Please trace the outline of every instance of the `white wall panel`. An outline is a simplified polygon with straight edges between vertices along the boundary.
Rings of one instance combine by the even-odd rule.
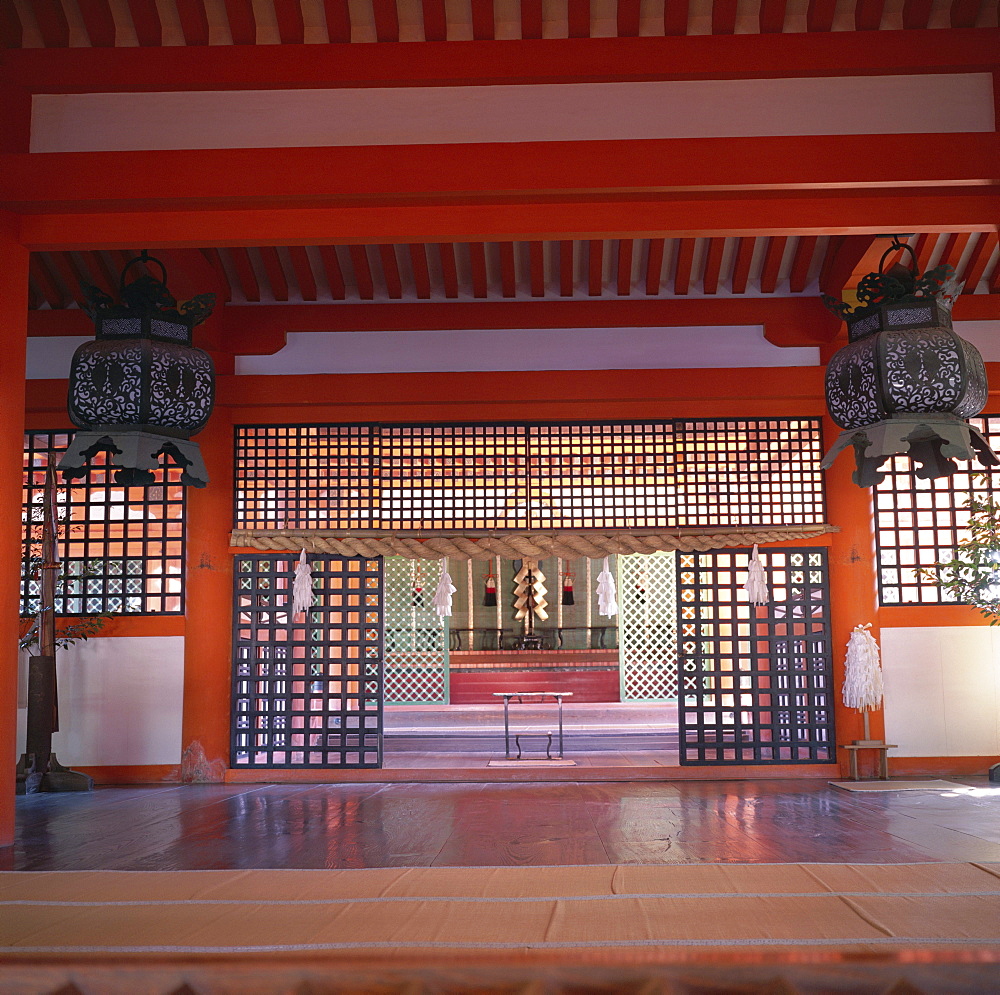
[[[882,628],[881,632],[887,741],[900,745],[893,755],[905,757],[947,756],[994,756],[1000,752],[1000,631],[986,626]]]
[[[61,731],[53,736],[53,747],[60,761],[68,766],[151,765],[179,764],[181,756],[184,640],[182,636],[94,638],[59,651],[57,658]],[[18,757],[23,752],[25,711],[19,707]]]
[[[810,78],[331,89],[44,94],[33,96],[30,150],[36,152],[298,147],[775,136],[983,132],[994,130],[993,80],[988,72],[947,74],[821,77]]]

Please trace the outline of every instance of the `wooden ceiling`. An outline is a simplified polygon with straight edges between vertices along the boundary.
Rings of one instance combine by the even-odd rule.
[[[783,297],[818,294],[834,261],[839,241],[828,236],[762,236],[738,238],[627,239],[574,241],[234,247],[171,250],[163,261],[187,292],[201,283],[229,303],[448,302],[540,300],[631,300],[718,297]],[[30,271],[30,298],[33,309],[76,308],[82,301],[81,284],[91,284],[114,294],[122,267],[137,251],[33,252]],[[1000,293],[1000,253],[997,232],[918,235],[911,238],[920,270],[941,264],[952,265],[967,295]],[[875,240],[860,267],[873,267],[888,242]]]
[[[396,42],[660,36],[990,27],[998,25],[996,0],[741,0],[359,0],[111,0],[5,0],[0,5],[0,46],[37,48],[137,46],[168,46]]]

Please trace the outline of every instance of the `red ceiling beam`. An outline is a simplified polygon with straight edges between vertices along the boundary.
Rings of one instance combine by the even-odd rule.
[[[230,298],[229,284],[223,269],[217,270],[213,264],[203,253],[196,249],[158,249],[155,255],[163,264],[167,272],[167,283],[170,290],[179,301],[187,300],[201,293],[215,293],[218,306]],[[118,277],[114,277],[115,296],[117,295]],[[91,257],[100,257],[100,253],[91,253]]]
[[[560,292],[561,297],[572,297],[575,289],[574,253],[574,242],[569,240],[562,240],[559,244]]]
[[[545,296],[545,247],[543,242],[531,241],[529,247],[530,291],[533,298],[541,298]]]
[[[238,245],[227,250],[236,272],[237,278],[244,297],[248,302],[260,302],[260,289],[247,249]]]
[[[717,294],[721,272],[721,266],[725,248],[725,239],[719,238],[710,238],[707,245],[703,279],[703,290],[705,294]]]
[[[453,299],[458,297],[458,283],[457,268],[454,245],[450,242],[438,244],[442,273],[442,279],[446,298]]]
[[[209,264],[216,277],[217,285],[220,289],[220,301],[230,302],[232,296],[232,290],[220,254],[216,248],[200,248],[199,253]]]
[[[342,300],[346,299],[346,284],[340,262],[335,249],[332,245],[325,244],[319,246],[320,256],[327,279],[327,283],[334,300]]]
[[[922,29],[927,28],[933,7],[933,0],[904,0],[902,11],[902,21],[904,29]]]
[[[863,31],[874,31],[879,29],[883,15],[884,5],[884,0],[856,0],[854,21],[856,30]]]
[[[933,194],[960,194],[962,184],[990,194],[1000,183],[1000,134],[882,135],[879,156],[871,156],[869,136],[829,136],[615,141],[230,150],[214,149],[92,153],[0,154],[0,205],[14,211],[85,209],[118,210],[195,202],[202,208],[351,205],[352,197],[369,204],[425,196],[432,202],[491,202],[521,193],[538,203],[583,190],[587,199],[636,195],[646,188],[655,199],[717,192],[749,199],[768,197],[774,191],[789,191],[806,199],[825,189],[848,198],[856,190],[901,197],[914,188],[938,188]],[[747,163],[753,163],[753,186],[747,190]]]
[[[36,253],[32,253],[29,259],[29,275],[39,290],[43,298],[51,307],[61,309],[66,307],[70,300],[69,294],[60,288],[44,260]]]
[[[761,78],[976,70],[988,70],[996,63],[997,29],[955,29],[924,32],[877,31],[860,46],[852,32],[756,34],[717,36],[508,40],[499,47],[494,41],[408,45],[403,59],[397,49],[370,45],[257,46],[251,59],[233,46],[160,47],[148,51],[125,48],[97,51],[87,48],[10,50],[5,53],[0,76],[33,92],[61,93],[314,87],[572,82],[581,79],[626,80]],[[246,39],[254,26],[250,0],[225,0],[249,12],[251,19],[239,34]]]
[[[639,36],[641,5],[640,0],[617,0],[617,37],[635,37]]]
[[[521,39],[541,39],[543,32],[543,0],[521,0],[520,6],[521,24]]]
[[[820,291],[833,297],[840,297],[845,288],[856,284],[858,270],[868,271],[874,254],[888,248],[887,244],[876,240],[873,234],[854,235],[840,236],[830,241],[820,275]]]
[[[350,13],[349,0],[324,0],[324,6],[329,40],[331,44],[351,43],[352,27]]]
[[[507,241],[499,243],[501,286],[503,298],[515,298],[517,287],[514,246],[512,242]]]
[[[421,243],[411,243],[408,247],[410,259],[414,280],[415,292],[418,299],[423,300],[429,299],[431,295],[430,277],[425,244]]]
[[[591,7],[590,0],[571,0],[567,4],[568,38],[585,39],[590,39],[591,17]]]
[[[276,249],[272,246],[262,246],[259,250],[260,255],[268,280],[274,300],[283,302],[288,300],[289,290],[286,276]]]
[[[760,289],[762,293],[773,294],[777,288],[781,264],[788,237],[780,236],[769,237],[762,266],[760,280]]]
[[[674,274],[674,294],[680,296],[688,295],[690,289],[695,243],[694,238],[681,238],[678,243],[676,264]]]
[[[483,242],[473,242],[468,245],[470,261],[473,295],[476,299],[485,299],[488,295],[488,274],[485,255],[485,246]]]
[[[66,48],[69,44],[69,25],[61,2],[53,2],[53,0],[43,0],[32,5],[36,23],[46,48]]]
[[[318,294],[317,285],[308,254],[305,248],[301,246],[288,246],[288,251],[296,281],[303,301],[316,301]]]
[[[402,281],[394,246],[390,244],[380,244],[378,248],[388,298],[397,300],[402,297]]]
[[[964,282],[963,294],[968,295],[973,293],[985,274],[991,258],[998,245],[998,233],[994,232],[981,233],[967,261],[965,272],[961,275]],[[996,268],[1000,271],[1000,265]]]
[[[379,42],[399,42],[399,24],[396,0],[371,0],[376,32],[376,37]]]
[[[789,277],[789,288],[792,293],[802,293],[807,286],[809,273],[817,242],[817,236],[800,236],[796,245]]]
[[[494,39],[495,33],[494,13],[492,0],[487,2],[473,3],[471,7],[473,38],[478,41]]]
[[[831,32],[837,4],[837,0],[809,0],[807,11],[807,29],[809,33],[826,32]]]
[[[975,25],[981,5],[981,0],[951,0],[950,23],[953,28],[971,28]]]
[[[447,27],[446,0],[422,0],[422,15],[425,41],[432,42],[445,41],[447,37]]]
[[[915,264],[918,272],[922,273],[928,268],[930,260],[939,240],[939,233],[924,232],[919,235],[913,245],[914,257],[910,257],[909,253],[906,254],[907,259],[915,258]]]
[[[256,44],[256,20],[253,8],[252,0],[224,0],[225,8],[233,44],[239,46]],[[257,54],[255,51],[253,59],[246,59],[246,53],[240,53],[239,57],[249,63],[256,61]],[[198,58],[204,58],[204,52],[197,52]],[[170,48],[169,52],[175,51]]]
[[[731,289],[734,294],[745,294],[756,241],[755,237],[742,237],[737,240],[736,250],[731,285]]]
[[[588,241],[588,294],[592,297],[600,297],[603,291],[603,254],[604,242],[600,238]]]
[[[23,29],[19,15],[15,7],[11,4],[0,4],[0,48],[7,49],[18,49],[22,45],[23,37]]]
[[[622,296],[629,296],[631,292],[632,280],[632,267],[634,240],[630,238],[619,239],[617,265],[617,295]]]
[[[664,33],[666,37],[677,36],[687,36],[689,14],[689,0],[664,0]]]
[[[361,300],[374,300],[374,281],[365,245],[352,244],[348,246],[348,251],[354,273],[358,295]]]
[[[730,35],[735,32],[737,11],[737,0],[713,0],[711,6],[712,14],[711,18],[713,35]]]
[[[759,15],[759,29],[762,34],[781,33],[783,29],[786,11],[786,0],[761,0]]]
[[[645,292],[647,296],[657,296],[660,291],[665,242],[662,238],[649,238],[645,280]]]
[[[302,10],[300,3],[274,3],[274,9],[281,44],[304,44],[305,25]]]
[[[140,47],[157,47],[161,45],[162,39],[162,28],[155,0],[128,0],[128,6],[132,21]]]
[[[952,233],[947,237],[938,265],[950,265],[957,273],[959,263],[971,237],[971,233]]]
[[[1000,215],[1000,192],[975,191],[942,195],[924,191],[911,195],[778,197],[744,199],[725,197],[614,200],[569,197],[558,203],[448,205],[447,211],[439,204],[237,210],[170,210],[168,204],[153,212],[147,209],[94,213],[56,213],[22,216],[19,221],[20,242],[34,251],[67,248],[100,249],[138,243],[150,247],[291,244],[309,245],[371,243],[563,240],[632,237],[723,237],[778,234],[893,233],[910,227],[937,232],[989,230]]]
[[[79,305],[85,303],[81,285],[81,274],[74,261],[67,252],[54,252],[49,254],[49,262],[63,283],[72,299]]]
[[[174,0],[186,46],[207,46],[209,42],[209,26],[204,5],[204,0]]]
[[[116,40],[116,28],[115,23],[108,0],[77,0],[79,10],[84,23],[91,46],[98,48],[109,48],[114,47]]]

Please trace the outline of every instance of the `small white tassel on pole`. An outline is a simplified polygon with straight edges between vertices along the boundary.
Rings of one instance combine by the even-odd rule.
[[[616,599],[616,587],[614,577],[609,568],[609,557],[604,557],[603,562],[603,568],[598,577],[597,593],[598,597],[598,610],[601,615],[608,617],[612,617],[618,614],[618,607]]]
[[[452,578],[447,570],[447,559],[442,560],[442,572],[436,589],[431,602],[439,618],[443,619],[452,615],[452,598],[457,589],[452,582]]]
[[[312,586],[312,571],[307,559],[306,551],[303,547],[296,567],[293,588],[293,601],[292,606],[293,614],[306,612],[312,606],[314,598]]]
[[[753,551],[748,564],[748,576],[743,588],[748,593],[750,604],[755,605],[766,605],[770,599],[770,595],[763,566],[759,556],[758,545],[754,544]]]
[[[879,707],[883,697],[883,682],[878,644],[869,631],[871,623],[855,626],[847,645],[843,691],[843,701],[846,706],[862,710],[865,740],[870,739],[868,712]]]

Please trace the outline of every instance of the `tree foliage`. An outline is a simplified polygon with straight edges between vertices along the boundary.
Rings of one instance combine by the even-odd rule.
[[[956,602],[974,607],[992,625],[1000,624],[1000,505],[990,493],[981,497],[971,496],[967,505],[969,513],[968,536],[957,544],[953,559],[938,564],[928,575]]]

